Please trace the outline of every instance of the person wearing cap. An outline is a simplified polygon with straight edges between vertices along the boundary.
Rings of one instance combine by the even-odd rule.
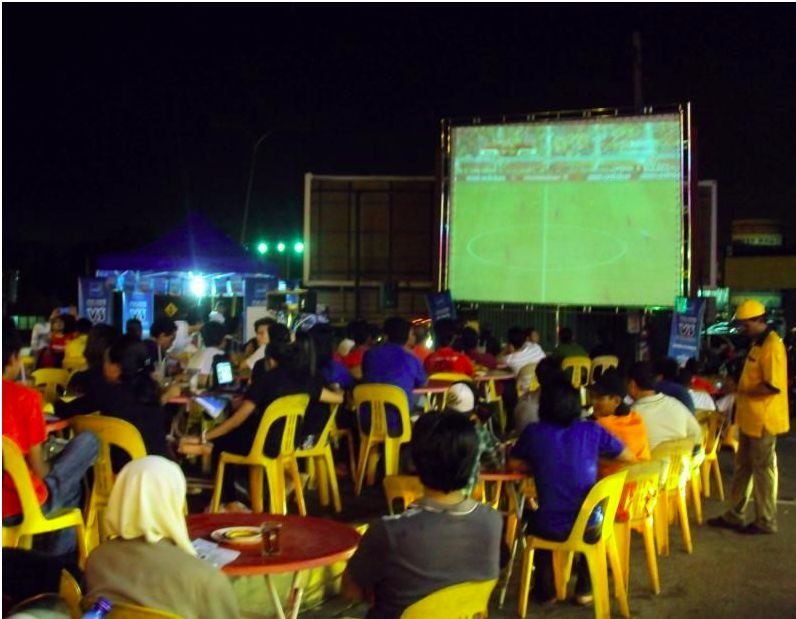
[[[643,418],[635,411],[631,410],[624,401],[627,392],[624,381],[615,368],[608,368],[590,388],[595,421],[611,434],[620,440],[633,454],[638,461],[646,461],[651,459],[651,453],[645,424]],[[623,465],[615,460],[600,459],[598,467],[598,476],[603,477],[618,471]]]
[[[480,470],[496,471],[504,468],[500,452],[501,446],[500,442],[480,420],[476,412],[477,395],[471,384],[464,382],[459,382],[452,385],[447,392],[446,411],[465,414],[473,422],[478,438],[478,456],[474,463],[467,485],[463,491],[468,497],[477,483]]]
[[[735,407],[735,421],[739,428],[739,445],[736,455],[731,494],[732,507],[721,516],[707,520],[711,526],[734,529],[745,534],[771,534],[777,531],[776,507],[778,478],[776,455],[776,435],[789,432],[789,414],[787,390],[787,356],[781,337],[767,324],[765,306],[757,300],[746,300],[738,307],[734,319],[752,341],[737,388]],[[745,526],[746,511],[753,491],[755,502],[755,520]]]

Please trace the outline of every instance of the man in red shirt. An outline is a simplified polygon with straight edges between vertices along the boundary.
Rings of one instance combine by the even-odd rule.
[[[13,382],[20,372],[21,362],[19,358],[20,340],[13,323],[7,321],[3,329],[3,362],[4,366],[2,396],[2,434],[15,442],[23,453],[28,465],[35,492],[45,514],[64,508],[81,506],[82,478],[97,458],[100,442],[92,432],[82,433],[69,443],[57,459],[50,463],[46,461],[43,445],[46,438],[45,421],[42,409],[40,393]],[[2,517],[4,526],[18,524],[21,519],[21,507],[15,486],[9,475],[4,472],[2,486]],[[51,554],[62,555],[74,551],[76,544],[74,529],[67,529],[52,534],[46,550]]]
[[[427,357],[424,363],[424,369],[429,375],[441,372],[451,372],[465,374],[469,376],[474,376],[475,370],[472,362],[465,354],[458,352],[451,347],[456,331],[455,321],[448,319],[443,319],[436,322],[433,327],[435,343],[435,351]]]

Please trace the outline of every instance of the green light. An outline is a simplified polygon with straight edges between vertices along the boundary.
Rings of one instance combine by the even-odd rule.
[[[299,254],[303,253],[304,249],[304,243],[299,241],[294,244],[294,249],[295,253]]]
[[[264,242],[260,242],[257,247],[257,250],[260,254],[264,254],[268,253],[269,248],[268,244]]]
[[[281,242],[280,241],[277,245],[277,251],[280,253],[284,253],[286,247],[285,243]]]

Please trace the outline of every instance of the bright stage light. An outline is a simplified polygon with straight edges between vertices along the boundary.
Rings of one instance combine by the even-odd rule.
[[[190,275],[190,282],[189,286],[191,291],[194,296],[198,297],[202,297],[205,295],[207,288],[207,284],[205,280],[200,276]]]
[[[257,251],[262,255],[268,253],[269,248],[268,244],[264,242],[260,242],[257,247]]]
[[[304,243],[299,241],[294,244],[294,249],[295,253],[299,254],[303,253],[304,249]]]
[[[281,242],[280,241],[277,245],[277,251],[280,253],[284,253],[286,247],[285,243]]]

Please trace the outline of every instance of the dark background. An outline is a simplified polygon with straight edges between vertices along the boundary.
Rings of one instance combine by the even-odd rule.
[[[64,303],[76,299],[76,276],[91,271],[97,252],[133,248],[156,238],[197,209],[237,240],[240,232],[252,144],[263,132],[274,131],[258,150],[247,242],[298,238],[301,232],[303,172],[349,174],[434,174],[440,118],[622,105],[633,103],[631,36],[634,30],[642,32],[645,104],[693,101],[700,178],[718,179],[722,229],[735,217],[781,217],[791,238],[794,234],[794,101],[795,47],[788,8],[776,6],[476,5],[3,5],[3,269],[21,269],[20,299],[46,313],[55,298]]]

